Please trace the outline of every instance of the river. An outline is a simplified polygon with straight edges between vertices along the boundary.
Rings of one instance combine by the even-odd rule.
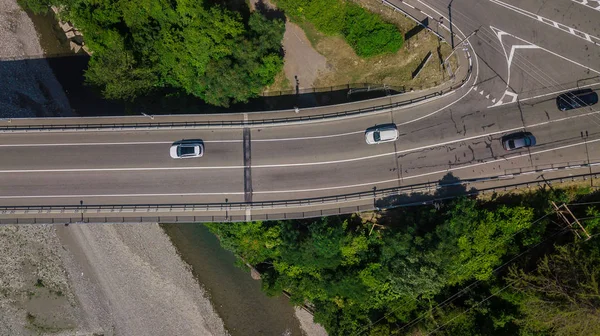
[[[287,298],[283,296],[272,298],[265,295],[261,290],[260,281],[253,280],[248,273],[235,266],[236,257],[231,253],[220,247],[219,241],[203,224],[190,225],[161,225],[179,252],[182,259],[192,267],[192,271],[199,283],[207,292],[215,309],[223,320],[226,328],[232,336],[261,335],[285,336],[302,335],[299,322],[295,317],[294,310]],[[126,115],[126,106],[122,103],[103,100],[95,90],[83,84],[83,72],[87,69],[88,55],[82,54],[75,55],[70,49],[67,41],[52,14],[44,15],[35,15],[28,13],[34,24],[46,58],[66,93],[72,107],[79,116],[102,115]]]
[[[261,290],[260,281],[252,279],[248,272],[235,266],[236,257],[230,252],[220,247],[219,240],[202,224],[163,224],[162,227],[168,235],[184,261],[191,265],[193,274],[209,294],[216,311],[223,320],[226,327],[232,336],[261,335],[302,335],[299,323],[294,314],[294,310],[286,297],[267,297]]]

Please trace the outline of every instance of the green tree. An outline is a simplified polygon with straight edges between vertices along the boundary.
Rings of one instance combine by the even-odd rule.
[[[379,16],[351,1],[341,0],[276,0],[277,5],[285,11],[287,15],[297,20],[310,22],[320,31],[328,35],[342,35],[359,57],[370,57],[383,54],[396,52],[403,46],[403,36],[396,26],[385,21]]]
[[[439,251],[448,257],[447,261],[449,276],[448,280],[449,284],[458,284],[470,279],[487,280],[492,276],[493,269],[501,264],[503,256],[516,251],[511,250],[516,234],[530,227],[533,219],[533,209],[520,206],[512,207],[500,206],[492,211],[480,208],[474,200],[463,198],[453,203],[448,213],[449,218],[445,224],[438,227],[436,231],[440,244]]]
[[[121,1],[113,0],[22,0],[24,5],[39,12],[53,4],[62,7],[61,17],[70,21],[84,33],[87,45],[93,53],[86,76],[88,83],[100,87],[107,98],[133,100],[140,96],[148,95],[162,89],[174,90],[196,96],[214,105],[227,106],[232,103],[243,102],[258,95],[264,87],[272,83],[275,76],[283,66],[281,44],[285,27],[281,19],[268,20],[262,13],[255,12],[247,17],[221,6],[204,1],[182,0],[167,1],[161,0]]]
[[[521,310],[525,316],[517,322],[524,327],[523,334],[539,334],[546,333],[554,335],[600,335],[600,289],[598,281],[600,277],[600,250],[595,241],[591,241],[583,248],[579,242],[563,246],[556,246],[555,252],[542,258],[533,272],[527,272],[517,267],[511,267],[506,280],[520,296],[515,300],[520,306]]]

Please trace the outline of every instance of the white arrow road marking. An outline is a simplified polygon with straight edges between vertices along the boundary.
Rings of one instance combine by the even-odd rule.
[[[596,73],[600,75],[600,71],[588,67],[542,47],[536,45],[528,41],[494,27],[489,26],[496,35],[499,40],[503,50],[504,51],[508,69],[506,90],[502,97],[493,105],[487,107],[490,108],[506,104],[514,103],[517,99],[517,94],[509,90],[511,75],[511,68],[515,53],[519,49],[531,49],[542,50],[569,62]],[[505,36],[509,36],[522,42],[524,44],[512,45],[509,53],[506,52],[506,48],[502,38]],[[504,96],[511,96],[512,100],[509,102],[504,102]],[[488,0],[493,2],[497,0]]]

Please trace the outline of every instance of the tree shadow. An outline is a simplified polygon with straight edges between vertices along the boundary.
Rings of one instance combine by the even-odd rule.
[[[477,193],[477,189],[472,187],[468,188],[469,181],[460,180],[450,172],[437,182],[414,185],[403,189],[409,192],[387,196],[376,200],[374,205],[379,209],[390,209],[400,207],[406,207],[424,205],[434,205],[448,201],[458,197],[472,195]],[[384,194],[386,190],[378,190]],[[390,191],[396,188],[390,188]],[[411,192],[411,189],[416,191]]]
[[[284,11],[281,10],[277,8],[272,7],[266,3],[262,0],[258,0],[256,4],[255,5],[255,10],[260,13],[268,19],[270,20],[274,20],[278,19],[283,21],[284,23],[288,21],[285,15]]]
[[[2,113],[2,117],[46,117],[75,115],[84,117],[95,116],[109,116],[140,115],[142,112],[151,115],[180,114],[203,114],[287,110],[307,108],[340,104],[370,99],[401,93],[402,88],[395,89],[388,87],[384,90],[370,89],[363,92],[349,85],[342,85],[337,87],[310,89],[301,89],[298,94],[293,90],[280,92],[276,95],[251,98],[246,102],[236,103],[226,107],[220,107],[207,104],[199,98],[171,88],[158,89],[147,95],[137,98],[133,101],[113,100],[104,98],[100,88],[86,84],[85,75],[90,58],[88,54],[67,54],[54,56],[17,60],[0,60],[0,67],[4,84],[16,93],[10,93],[8,89],[3,92],[5,109],[7,112],[9,105],[14,105],[15,109],[26,110],[27,113]],[[48,64],[58,83],[50,89],[64,91],[71,109],[66,104],[62,113],[54,112],[55,108],[50,106],[53,100],[47,97],[42,99],[47,93],[45,86],[40,87],[38,69],[48,69]],[[34,97],[31,93],[34,87],[40,91],[39,98]],[[28,76],[32,78],[32,83],[28,83]],[[21,90],[27,95],[18,95]]]

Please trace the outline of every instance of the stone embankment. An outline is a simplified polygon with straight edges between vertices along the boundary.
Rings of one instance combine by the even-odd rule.
[[[76,28],[69,22],[64,21],[60,20],[60,8],[56,6],[50,7],[57,17],[59,26],[60,26],[69,42],[69,46],[74,53],[79,53],[81,50],[91,56],[91,52],[86,45],[83,37],[83,33]]]

